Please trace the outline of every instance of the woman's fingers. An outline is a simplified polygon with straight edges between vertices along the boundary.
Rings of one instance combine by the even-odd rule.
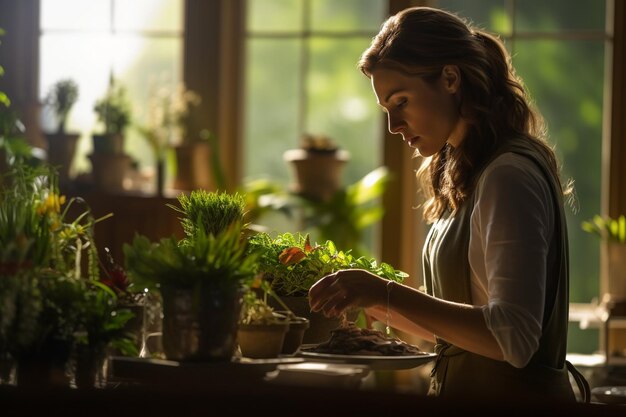
[[[325,276],[314,284],[312,286],[309,290],[309,300],[310,306],[312,311],[319,311],[328,300],[329,296],[332,295],[332,289],[330,289],[331,285],[335,283],[337,279],[337,274],[336,273]]]

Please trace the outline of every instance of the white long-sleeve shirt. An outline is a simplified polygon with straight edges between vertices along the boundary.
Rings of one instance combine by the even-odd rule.
[[[471,269],[471,292],[474,305],[483,306],[483,313],[487,325],[502,349],[506,361],[517,368],[524,367],[538,348],[543,316],[549,248],[554,231],[554,216],[550,186],[538,167],[529,158],[513,153],[504,153],[490,163],[481,176],[476,191],[477,200],[471,216],[471,229],[468,255]]]

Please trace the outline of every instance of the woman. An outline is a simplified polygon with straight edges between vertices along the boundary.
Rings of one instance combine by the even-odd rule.
[[[318,281],[309,291],[311,309],[330,316],[341,315],[347,308],[362,307],[372,316],[395,327],[435,342],[438,356],[433,369],[430,394],[444,396],[468,396],[486,398],[530,398],[574,401],[565,358],[568,316],[568,242],[562,196],[571,190],[561,184],[555,154],[546,142],[540,116],[531,107],[522,83],[516,76],[505,48],[497,38],[471,27],[455,15],[434,8],[419,7],[407,9],[389,18],[362,56],[358,67],[369,77],[380,107],[387,113],[389,132],[401,134],[406,144],[426,159],[418,173],[428,197],[423,207],[425,220],[432,224],[423,252],[424,276],[427,294],[360,270],[339,271]]]

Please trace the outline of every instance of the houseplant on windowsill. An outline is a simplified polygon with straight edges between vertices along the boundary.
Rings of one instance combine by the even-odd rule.
[[[161,194],[164,187],[166,154],[169,149],[173,148],[176,154],[176,164],[174,188],[181,190],[189,191],[200,188],[209,190],[211,177],[209,170],[208,144],[204,141],[197,141],[198,146],[192,146],[194,143],[188,131],[190,112],[201,103],[201,97],[194,91],[187,88],[183,82],[173,86],[151,86],[147,109],[146,122],[138,127],[141,134],[145,137],[153,151],[157,167],[157,192]],[[188,159],[182,157],[186,154],[188,155]]]
[[[303,136],[299,148],[285,151],[283,157],[292,167],[294,181],[291,187],[293,192],[299,195],[315,200],[326,201],[342,187],[342,176],[343,168],[350,158],[349,152],[338,148],[334,141],[326,136],[307,135]]]
[[[130,156],[125,153],[124,148],[125,133],[131,122],[131,107],[126,95],[126,90],[116,79],[112,79],[104,96],[97,100],[94,109],[99,123],[102,127],[103,133],[92,133],[93,145],[93,150],[89,157],[92,163],[94,180],[97,187],[106,191],[115,191],[123,189],[123,182],[131,166],[132,160]]]
[[[61,185],[66,184],[70,178],[71,165],[73,161],[76,150],[76,145],[81,133],[73,132],[68,132],[66,129],[70,112],[78,99],[79,93],[78,85],[71,79],[61,79],[52,86],[45,99],[44,104],[50,107],[56,119],[58,126],[54,133],[50,132],[45,134],[48,146],[47,151],[48,162],[52,165],[58,167],[59,177]]]
[[[608,273],[609,277],[608,286],[605,290],[606,292],[603,296],[603,302],[623,306],[623,315],[626,315],[626,215],[621,215],[614,218],[607,216],[595,215],[593,218],[583,221],[581,225],[583,230],[596,236],[600,239],[605,248],[608,262]]]
[[[408,274],[394,269],[390,264],[378,263],[375,259],[362,256],[357,258],[351,255],[350,251],[345,252],[337,249],[333,241],[329,240],[322,244],[310,245],[309,235],[283,233],[273,237],[267,233],[261,232],[250,237],[250,249],[259,253],[259,272],[282,301],[297,316],[306,317],[310,322],[310,327],[304,335],[303,343],[320,343],[330,338],[330,331],[340,326],[343,319],[329,319],[319,313],[311,313],[308,302],[308,291],[312,285],[324,276],[341,269],[364,269],[388,279],[402,282]],[[347,318],[352,320],[356,319],[357,313]]]
[[[181,222],[186,236],[180,241],[174,237],[166,238],[151,243],[145,236],[136,236],[131,244],[124,244],[126,269],[134,280],[145,287],[160,290],[163,302],[163,346],[167,359],[189,361],[231,361],[236,345],[236,332],[241,310],[243,294],[256,274],[256,256],[248,251],[248,242],[243,235],[245,228],[243,221],[244,199],[239,194],[209,193],[203,190],[195,190],[189,196],[182,194],[179,198],[179,206],[171,206],[181,213]]]

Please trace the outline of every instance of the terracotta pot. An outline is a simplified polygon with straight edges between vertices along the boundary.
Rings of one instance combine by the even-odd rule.
[[[289,328],[285,336],[285,337],[281,352],[283,354],[291,355],[297,352],[302,344],[306,332],[310,325],[309,319],[302,317],[289,317]],[[289,316],[288,312],[282,311],[277,311],[277,313]]]
[[[119,134],[92,134],[93,153],[100,154],[104,153],[109,154],[124,154],[124,143],[125,139],[123,135]]]
[[[176,157],[176,172],[174,180],[173,188],[182,191],[191,191],[197,189],[211,190],[215,188],[213,176],[211,169],[211,148],[209,143],[201,142],[177,146],[174,148]]]
[[[195,289],[162,287],[163,313],[162,345],[167,359],[181,361],[230,361],[236,348],[237,327],[241,311],[243,292],[239,289],[203,288]]]
[[[326,201],[332,197],[342,186],[342,175],[344,166],[350,157],[349,152],[343,150],[339,150],[330,152],[326,151],[309,151],[302,149],[292,149],[285,152],[283,156],[285,161],[289,162],[292,168],[293,176],[295,180],[291,186],[293,192],[294,192],[313,199]]]
[[[309,326],[303,334],[302,344],[315,344],[327,341],[331,335],[331,331],[341,326],[341,318],[330,318],[323,315],[322,313],[312,312],[310,310],[308,297],[302,296],[280,296],[281,300],[296,316],[305,318],[309,320]],[[350,312],[348,320],[355,320],[359,312]],[[281,309],[279,305],[270,300],[270,305],[276,309]]]
[[[94,181],[97,188],[104,191],[120,191],[124,189],[124,180],[127,176],[131,168],[132,160],[130,156],[125,154],[105,153],[93,153],[88,156],[91,162]]]
[[[239,324],[237,334],[237,338],[242,356],[255,359],[272,358],[278,357],[282,350],[285,337],[290,325],[288,321],[269,324]]]
[[[76,151],[76,146],[81,134],[76,133],[71,133],[61,134],[57,133],[55,134],[47,134],[45,135],[47,142],[47,159],[50,164],[58,169],[59,176],[59,180],[61,184],[68,182],[70,178],[71,168]]]

